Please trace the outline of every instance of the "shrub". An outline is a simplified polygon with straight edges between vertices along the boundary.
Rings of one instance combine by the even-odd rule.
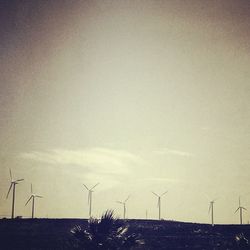
[[[91,218],[88,223],[88,228],[84,230],[80,225],[76,226],[70,231],[75,237],[76,240],[75,249],[90,250],[104,249],[107,250],[116,250],[131,249],[134,247],[144,243],[142,239],[138,235],[134,234],[129,234],[128,230],[128,226],[124,221],[114,217],[114,213],[113,210],[107,210],[102,216],[100,220]]]

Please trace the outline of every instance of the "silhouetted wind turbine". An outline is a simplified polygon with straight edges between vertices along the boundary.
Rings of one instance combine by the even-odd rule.
[[[37,195],[33,193],[32,184],[31,185],[31,195],[29,199],[27,201],[25,205],[26,206],[32,198],[32,220],[34,217],[35,203],[35,198],[44,198],[42,196],[38,195]]]
[[[88,190],[88,197],[89,211],[89,216],[91,219],[92,205],[92,193],[94,192],[93,189],[98,185],[100,184],[98,183],[96,184],[91,188],[90,189],[84,184],[83,184],[86,189]]]
[[[12,205],[12,212],[11,216],[12,220],[14,218],[15,202],[15,193],[16,185],[20,183],[18,182],[25,180],[23,179],[19,179],[15,180],[12,178],[12,174],[11,169],[9,169],[11,182],[6,198],[7,199],[12,188],[13,187]]]
[[[129,195],[126,199],[127,200],[122,201],[124,202],[120,201],[117,201],[117,203],[119,203],[123,205],[123,218],[125,221],[126,215],[126,203],[130,197]]]
[[[167,193],[169,191],[167,191],[165,192],[160,195],[159,195],[154,192],[152,192],[154,195],[158,197],[158,200],[157,205],[159,209],[159,221],[161,218],[161,197]]]
[[[243,216],[242,210],[243,212],[243,210],[247,210],[247,209],[241,206],[240,196],[239,199],[239,206],[235,212],[235,214],[238,210],[240,213],[240,224],[243,224],[243,217],[242,219]]]
[[[208,213],[210,213],[211,210],[211,223],[213,227],[214,225],[214,204],[217,199],[215,199],[211,201],[210,202]]]

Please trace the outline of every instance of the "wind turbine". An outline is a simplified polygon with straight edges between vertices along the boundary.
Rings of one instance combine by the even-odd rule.
[[[214,225],[214,204],[217,199],[215,199],[211,201],[210,202],[208,213],[212,212],[211,213],[211,223],[213,227]]]
[[[84,184],[83,183],[84,187],[88,190],[88,197],[89,211],[89,218],[91,218],[92,206],[92,193],[94,192],[93,189],[98,185],[100,184],[98,183],[96,184],[91,188],[90,189]]]
[[[117,203],[119,203],[123,205],[123,218],[125,221],[126,215],[126,203],[130,197],[129,195],[123,202],[121,201],[117,201]]]
[[[10,178],[11,182],[10,185],[6,198],[7,199],[12,188],[13,187],[12,203],[12,212],[11,216],[12,220],[14,218],[15,206],[15,193],[16,185],[20,183],[19,182],[23,181],[25,179],[20,179],[14,180],[12,177],[12,173],[10,168],[9,170],[10,174]]]
[[[25,205],[25,206],[30,202],[28,201],[32,200],[32,220],[34,217],[35,203],[35,198],[44,198],[42,196],[38,195],[37,195],[33,193],[32,184],[31,185],[31,195],[29,199],[27,201]]]
[[[242,220],[243,215],[242,211],[244,210],[248,210],[247,209],[241,206],[240,195],[239,198],[239,206],[235,212],[235,213],[239,211],[240,213],[240,224],[243,224],[243,218]]]
[[[161,218],[161,197],[167,193],[169,191],[167,191],[165,192],[160,195],[159,195],[154,192],[152,192],[154,195],[158,197],[158,201],[157,204],[159,211],[159,221]]]

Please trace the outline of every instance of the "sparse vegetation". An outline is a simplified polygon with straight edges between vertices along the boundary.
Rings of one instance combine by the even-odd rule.
[[[237,246],[237,249],[245,250],[249,250],[250,248],[248,239],[247,239],[243,233],[239,233],[241,234],[237,234],[235,237],[235,241]]]
[[[136,245],[130,249],[153,250],[164,250],[168,249],[173,250],[212,250],[234,250],[249,249],[250,229],[250,225],[216,225],[213,227],[207,224],[186,223],[173,221],[143,220],[130,220],[124,221],[115,219],[116,222],[121,224],[123,228],[129,228],[124,231],[114,230],[112,235],[117,236],[121,235],[123,240],[127,238],[127,243],[138,239],[137,234],[146,242],[142,245]],[[85,231],[90,233],[90,221],[83,219],[18,219],[14,220],[8,219],[2,219],[0,222],[0,248],[4,250],[67,250],[80,249],[82,240],[78,240],[76,236],[70,232],[70,229],[75,228],[75,225],[79,225],[81,234]],[[93,226],[91,230],[101,232],[99,226],[100,220],[94,220]],[[123,245],[123,249],[129,249]],[[95,248],[97,249],[105,249],[104,248]],[[106,229],[101,230],[106,231]]]

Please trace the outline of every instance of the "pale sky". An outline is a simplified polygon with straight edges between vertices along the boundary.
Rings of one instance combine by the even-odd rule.
[[[107,1],[0,1],[0,161],[0,216],[11,216],[11,196],[6,200],[10,180],[9,173],[10,167],[15,178],[25,178],[24,182],[17,186],[16,201],[16,215],[30,216],[31,206],[24,206],[30,194],[30,183],[33,183],[34,191],[45,198],[37,200],[36,217],[65,217],[88,218],[87,193],[82,183],[91,186],[100,181],[93,194],[93,215],[98,216],[108,208],[114,209],[117,215],[122,216],[122,206],[115,201],[131,196],[127,203],[127,218],[144,218],[147,209],[149,218],[156,219],[158,215],[157,198],[150,192],[162,193],[168,189],[168,194],[162,198],[162,217],[166,219],[210,223],[208,212],[209,201],[218,197],[214,207],[215,223],[239,223],[238,215],[234,213],[238,205],[238,196],[242,195],[242,204],[250,211],[250,31],[250,2],[246,0],[192,1]],[[250,220],[250,212],[245,212],[244,221]]]

